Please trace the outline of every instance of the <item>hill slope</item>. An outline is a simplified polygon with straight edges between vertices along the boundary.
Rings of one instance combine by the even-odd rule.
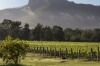
[[[3,10],[0,11],[0,21],[3,21],[3,19],[7,18],[5,19],[17,20],[22,21],[23,25],[25,23],[29,23],[30,25],[30,27],[34,27],[38,22],[44,25],[50,25],[48,26],[58,25],[63,27],[78,28],[84,28],[82,29],[89,28],[98,28],[96,27],[100,28],[100,6],[95,6],[88,4],[77,4],[73,2],[71,2],[64,0],[29,0],[29,1],[28,5],[24,6],[20,8],[7,9]]]

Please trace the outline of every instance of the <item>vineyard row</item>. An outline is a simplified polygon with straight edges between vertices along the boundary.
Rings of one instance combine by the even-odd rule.
[[[72,49],[71,47],[69,51],[66,47],[64,52],[63,50],[62,52],[62,48],[59,48],[59,52],[58,50],[55,49],[57,48],[53,49],[48,47],[33,47],[35,48],[31,48],[30,52],[32,52],[42,55],[52,56],[56,58],[57,57],[59,57],[63,59],[69,59],[67,58],[74,59],[80,59],[78,60],[83,59],[85,59],[95,61],[99,61],[100,59],[100,50],[98,46],[97,51],[94,51],[92,47],[89,52],[85,51],[81,51],[81,50],[74,51],[73,48]]]

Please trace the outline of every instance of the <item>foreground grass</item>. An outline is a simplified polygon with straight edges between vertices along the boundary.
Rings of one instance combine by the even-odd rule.
[[[87,61],[81,60],[75,59],[77,60],[63,60],[59,58],[55,58],[51,57],[53,58],[45,56],[41,56],[37,54],[28,54],[26,58],[27,59],[22,60],[19,65],[15,65],[18,66],[100,66],[100,62]],[[4,66],[5,64],[0,58],[0,66]],[[16,66],[14,65],[7,65],[10,66]]]

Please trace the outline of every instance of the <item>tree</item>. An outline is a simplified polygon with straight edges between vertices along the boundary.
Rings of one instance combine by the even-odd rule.
[[[50,27],[49,26],[45,26],[47,27],[44,27],[43,32],[44,32],[44,36],[42,37],[44,37],[43,40],[47,41],[51,41],[52,39],[52,31]]]
[[[19,61],[24,58],[27,53],[27,52],[29,49],[29,44],[28,46],[27,42],[17,39],[13,40],[9,35],[5,40],[3,40],[1,45],[0,46],[0,51],[1,57],[3,60],[4,61],[7,63],[11,62],[15,62],[13,63],[18,64]]]
[[[100,29],[96,29],[98,28],[94,29],[93,28],[91,39],[91,41],[98,42],[100,41]]]
[[[82,32],[81,37],[81,41],[90,42],[91,40],[92,35],[92,31],[90,30],[86,30]]]
[[[30,33],[29,24],[26,23],[24,26],[24,28],[22,30],[22,39],[27,40],[31,39],[30,38]]]
[[[73,32],[70,38],[70,41],[74,41],[77,42],[81,41],[80,37],[81,39],[82,30],[81,30],[77,28],[78,29],[73,30]]]
[[[64,41],[64,35],[63,28],[62,28],[59,26],[54,26],[52,30],[53,35],[53,39],[56,41]]]
[[[7,30],[2,28],[1,26],[0,28],[0,40],[4,40],[5,38],[8,34]]]
[[[3,29],[5,29],[9,30],[11,26],[12,22],[11,20],[5,19],[4,19],[2,23],[0,25]]]
[[[11,20],[3,19],[5,20],[1,23],[0,24],[0,39],[2,40],[6,37],[8,36],[10,27],[12,22]]]
[[[74,34],[72,37],[71,35],[70,41],[77,42],[81,41],[80,38],[80,36],[78,35],[75,36]]]
[[[42,25],[39,23],[38,23],[35,28],[35,30],[34,28],[31,32],[32,37],[30,38],[33,38],[35,40],[43,40],[44,33],[43,32],[43,25]]]
[[[19,34],[21,26],[20,28],[21,24],[21,22],[17,21],[13,21],[11,24],[9,32],[9,35],[14,38],[14,39],[19,38],[20,35]]]
[[[66,41],[71,41],[71,38],[74,32],[71,28],[66,28],[64,31],[65,36],[64,37]]]
[[[17,21],[7,20],[9,19],[4,19],[4,21],[0,24],[0,28],[5,31],[6,31],[7,34],[6,35],[4,31],[3,33],[7,36],[9,35],[15,39],[15,38],[19,38],[19,34],[21,26],[20,28],[21,24],[21,22]]]

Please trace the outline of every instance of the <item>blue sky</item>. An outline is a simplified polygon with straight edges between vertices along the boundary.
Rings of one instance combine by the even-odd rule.
[[[100,0],[68,0],[71,1],[75,1],[73,2],[78,3],[91,4],[96,5],[100,5]]]
[[[3,9],[10,8],[19,7],[27,4],[28,2],[28,0],[0,0],[0,10]]]
[[[28,0],[0,0],[0,10],[3,9],[10,8],[19,7],[27,4],[28,2]],[[70,0],[68,1],[73,1],[77,3],[81,3],[88,4],[100,5],[100,0]]]

